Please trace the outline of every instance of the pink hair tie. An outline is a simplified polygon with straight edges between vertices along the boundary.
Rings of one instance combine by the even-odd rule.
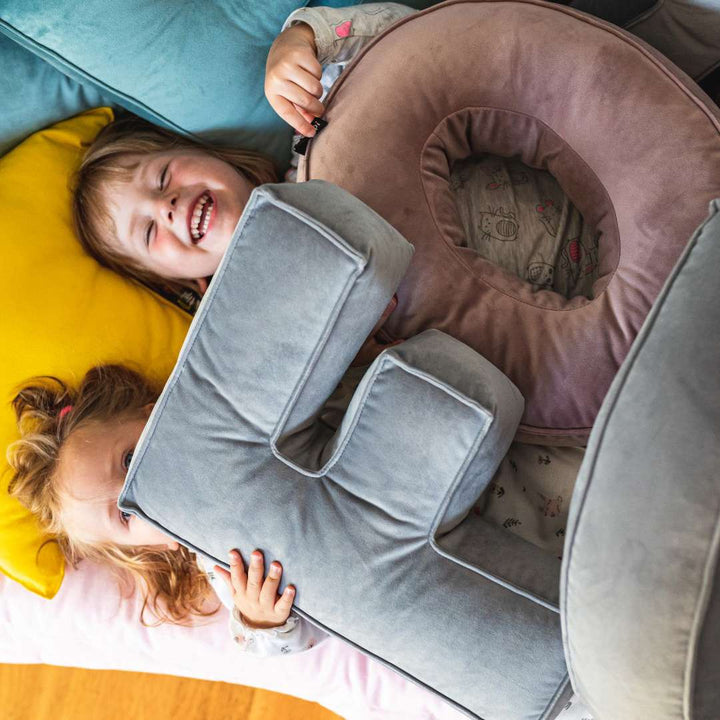
[[[73,405],[66,405],[59,411],[58,416],[59,420],[61,420],[73,409]]]

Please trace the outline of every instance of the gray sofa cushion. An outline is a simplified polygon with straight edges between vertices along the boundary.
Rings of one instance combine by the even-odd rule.
[[[720,716],[720,326],[720,280],[720,201],[712,202],[710,219],[696,232],[664,288],[604,402],[590,440],[571,506],[562,576],[564,642],[574,687],[593,709],[598,720],[714,720]]]
[[[571,0],[567,4],[571,7],[608,21],[622,27],[644,15],[654,7],[662,2],[662,0]]]
[[[696,80],[700,80],[720,65],[720,0],[658,0],[648,11],[627,25],[627,29],[660,51]]]
[[[524,406],[521,395],[507,377],[467,346],[437,331],[429,331],[383,353],[366,373],[336,434],[317,420],[319,411],[390,299],[410,260],[411,248],[393,228],[349,194],[327,183],[312,182],[299,185],[264,186],[254,192],[232,243],[196,317],[175,370],[155,408],[136,452],[119,504],[221,564],[232,546],[247,551],[257,546],[285,563],[285,581],[297,584],[297,612],[447,698],[473,716],[493,720],[538,720],[552,717],[567,684],[557,609],[558,560],[468,512],[495,472],[512,439]]]

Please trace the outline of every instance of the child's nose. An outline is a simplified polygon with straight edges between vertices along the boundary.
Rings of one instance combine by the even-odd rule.
[[[176,194],[172,194],[169,198],[165,198],[163,202],[164,208],[163,206],[162,212],[165,217],[171,224],[175,218],[177,211],[177,201],[178,199]]]

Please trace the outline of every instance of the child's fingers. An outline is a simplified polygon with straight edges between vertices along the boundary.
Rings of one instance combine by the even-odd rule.
[[[244,592],[247,584],[247,579],[244,566],[244,562],[240,553],[236,549],[229,552],[230,566],[230,571],[229,575],[231,580],[231,586],[234,592]]]
[[[215,573],[222,578],[222,579],[227,585],[232,594],[234,591],[230,572],[229,572],[220,566],[216,565],[214,568]]]
[[[253,599],[259,597],[264,577],[264,563],[262,554],[259,550],[255,550],[251,555],[250,563],[247,575],[246,593]]]
[[[384,323],[388,318],[392,314],[396,308],[398,304],[398,300],[397,295],[393,295],[389,303],[383,313],[381,317],[381,322]]]
[[[290,614],[295,595],[295,587],[290,585],[286,587],[282,594],[275,604],[275,611],[277,615],[285,620]]]
[[[315,116],[305,110],[305,109],[298,106],[294,106],[295,110],[306,120],[310,123],[315,119]]]
[[[280,92],[284,98],[294,105],[298,105],[315,116],[321,116],[324,112],[324,107],[320,101],[314,96],[298,85],[290,81],[284,82]]]
[[[396,294],[391,299],[389,303],[384,310],[382,315],[372,330],[371,335],[375,335],[385,323],[389,317],[396,308],[398,303]]]
[[[274,607],[277,596],[277,591],[282,574],[282,567],[279,562],[275,561],[270,564],[267,576],[262,586],[260,593],[260,604],[270,608]]]
[[[314,97],[319,99],[322,95],[324,91],[322,84],[318,79],[301,67],[297,67],[291,75],[287,79],[292,82],[293,82]]]
[[[299,133],[305,136],[312,137],[316,134],[315,128],[296,110],[294,105],[282,97],[277,95],[269,99],[272,106],[279,116]]]
[[[322,66],[315,55],[312,53],[303,53],[302,55],[295,58],[297,65],[305,70],[319,82],[322,76]]]

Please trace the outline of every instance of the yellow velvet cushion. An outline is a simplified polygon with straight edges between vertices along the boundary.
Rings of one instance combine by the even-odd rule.
[[[150,292],[106,270],[85,254],[72,232],[69,181],[80,160],[84,149],[114,116],[109,108],[98,108],[37,133],[0,159],[0,256],[2,260],[4,290],[0,315],[0,448],[4,449],[18,437],[10,402],[18,385],[35,375],[52,375],[76,383],[92,365],[110,362],[126,362],[152,377],[164,380],[171,371],[189,325],[189,316]],[[6,492],[11,475],[4,451],[0,463],[0,570],[33,591],[51,598],[60,586],[64,569],[63,560],[53,542],[40,548],[46,538],[28,511]]]

